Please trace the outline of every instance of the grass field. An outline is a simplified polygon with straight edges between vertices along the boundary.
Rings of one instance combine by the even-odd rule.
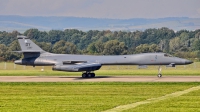
[[[73,76],[81,76],[81,73],[79,72],[74,73],[74,72],[51,71],[52,67],[51,66],[45,67],[47,66],[43,67],[39,66],[39,67],[24,66],[16,65],[12,63],[0,63],[0,76]],[[103,66],[100,70],[96,71],[95,72],[97,76],[102,76],[127,75],[135,75],[152,76],[157,75],[158,71],[158,66],[148,66],[148,68],[146,69],[138,69],[138,66]],[[174,68],[162,66],[162,74],[167,76],[168,75],[193,75],[197,76],[200,75],[200,63],[198,62],[189,65],[177,66]],[[41,69],[45,69],[44,70],[42,73]]]
[[[199,96],[200,90],[198,90],[193,92],[192,92],[185,95],[183,95],[179,97],[155,103],[149,104],[148,104],[145,106],[140,106],[133,109],[130,109],[123,112],[127,112],[138,111],[142,110],[143,112],[147,112],[151,111],[156,112],[165,112],[163,111],[172,112],[199,112],[200,110],[200,104],[199,106],[200,100],[200,94]]]
[[[98,112],[103,111],[117,107],[117,106],[130,104],[136,102],[144,101],[148,99],[161,97],[175,92],[185,90],[192,87],[200,85],[200,83],[196,82],[190,83],[162,83],[154,82],[150,83],[110,82],[100,82],[96,83],[88,82],[80,82],[52,83],[4,83],[0,82],[0,111],[17,112],[37,111],[44,112],[48,111],[65,112],[67,111],[72,112]],[[171,98],[157,102],[150,103],[138,106],[138,107],[125,110],[125,112],[140,111],[147,112],[151,111],[162,112],[176,111],[195,112],[200,111],[200,89],[174,98]],[[73,76],[81,76],[80,72],[75,73],[71,72],[64,72],[52,71],[50,67],[35,67],[35,68],[28,66],[19,66],[12,63],[0,63],[0,76]],[[97,76],[109,76],[130,75],[137,76],[141,75],[146,76],[152,76],[157,75],[158,69],[157,71],[158,66],[150,66],[146,69],[138,69],[137,66],[103,66],[99,71],[95,71]],[[191,75],[195,76],[200,75],[200,63],[194,63],[194,64],[183,66],[176,66],[176,68],[166,68],[164,65],[162,68],[162,74],[167,76],[172,75],[187,76]],[[42,68],[45,71],[41,71]]]
[[[138,83],[106,82],[101,82],[97,83],[87,82],[80,82],[76,83],[75,82],[71,83],[0,83],[0,111],[26,112],[29,111],[46,111],[67,112],[65,111],[74,112],[98,112],[113,108],[120,105],[124,105],[136,102],[145,100],[151,98],[155,98],[169,94],[187,89],[199,85],[200,83]],[[186,111],[184,112],[194,111],[195,112],[200,111],[200,97],[199,90],[174,98],[171,98],[161,101],[153,103],[141,105],[137,107],[132,109],[126,110],[127,112],[134,111],[155,111],[159,112],[180,111]]]

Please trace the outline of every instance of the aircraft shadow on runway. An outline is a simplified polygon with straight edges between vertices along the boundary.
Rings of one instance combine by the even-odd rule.
[[[107,78],[111,78],[111,76],[95,76],[97,77],[90,78],[86,78],[78,77],[74,77],[75,79],[73,80],[83,80],[90,79],[94,79]],[[68,78],[66,77],[61,77],[64,78]]]
[[[77,80],[83,80],[90,79],[94,79],[107,78],[111,78],[114,76],[96,76],[92,78],[85,78],[72,76],[57,76],[59,77],[51,76],[40,76],[36,78],[65,78]]]

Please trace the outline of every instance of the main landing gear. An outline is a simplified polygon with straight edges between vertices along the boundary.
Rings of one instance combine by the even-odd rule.
[[[158,75],[157,75],[159,78],[162,77],[161,70],[162,72],[162,69],[159,65],[158,71]]]
[[[95,77],[95,73],[87,72],[86,72],[82,74],[82,78],[91,78]]]

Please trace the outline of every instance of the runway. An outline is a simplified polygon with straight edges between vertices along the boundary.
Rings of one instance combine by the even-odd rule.
[[[97,76],[94,78],[82,78],[79,76],[0,76],[0,82],[200,82],[200,76],[164,76],[160,78],[159,78],[156,76]]]

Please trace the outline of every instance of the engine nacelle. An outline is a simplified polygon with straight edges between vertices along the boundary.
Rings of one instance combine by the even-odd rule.
[[[61,71],[76,72],[88,71],[92,71],[99,70],[100,69],[102,65],[98,63],[84,63],[82,64],[68,65],[59,65],[53,66],[52,70]]]

